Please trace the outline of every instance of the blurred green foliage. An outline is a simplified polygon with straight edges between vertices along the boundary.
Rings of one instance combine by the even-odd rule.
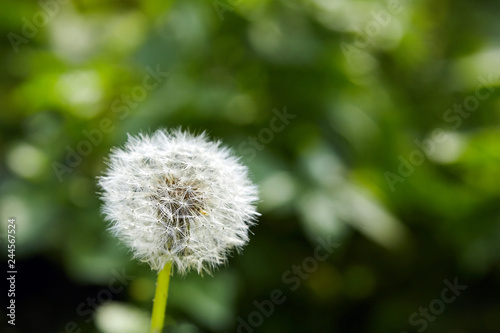
[[[2,332],[145,332],[148,326],[156,274],[131,258],[126,248],[107,233],[100,211],[95,178],[103,171],[110,147],[124,143],[127,134],[181,126],[199,132],[204,130],[234,149],[249,166],[261,192],[260,219],[248,246],[211,276],[200,276],[173,277],[167,315],[168,332],[235,332],[240,324],[240,332],[417,332],[500,332],[500,163],[500,41],[499,2],[491,0],[399,1],[295,0],[215,1],[21,1],[5,0],[1,10],[0,117],[0,199],[2,257],[5,250],[7,217],[17,218],[18,322]],[[441,297],[441,290],[456,278],[469,287],[431,321],[418,312]],[[327,259],[310,266],[319,238],[333,240],[340,245]],[[282,291],[286,301],[276,306],[268,318],[257,304],[266,304],[275,290]],[[123,271],[134,278],[110,287],[116,274]],[[152,88],[151,71],[169,72]],[[286,112],[290,119],[272,120]]]

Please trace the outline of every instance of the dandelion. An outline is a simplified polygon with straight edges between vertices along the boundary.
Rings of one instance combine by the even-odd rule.
[[[234,250],[240,250],[248,241],[249,227],[254,224],[258,215],[255,204],[258,199],[256,186],[249,179],[248,170],[230,150],[221,146],[220,142],[209,141],[205,133],[197,136],[180,130],[171,131],[159,130],[150,136],[145,134],[135,137],[129,135],[128,141],[123,148],[113,149],[108,162],[109,168],[99,180],[99,184],[102,189],[103,212],[110,225],[110,230],[128,246],[136,258],[149,264],[153,270],[159,271],[154,307],[151,332],[160,332],[163,325],[171,266],[182,275],[193,268],[199,273],[208,272],[227,261],[228,255]]]

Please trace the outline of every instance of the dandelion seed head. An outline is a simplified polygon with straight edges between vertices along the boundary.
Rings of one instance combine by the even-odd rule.
[[[153,270],[161,270],[166,262],[172,261],[178,272],[184,273],[191,269],[209,272],[218,265],[226,262],[228,256],[232,251],[241,249],[248,241],[249,227],[254,224],[258,215],[255,204],[258,199],[257,187],[250,181],[247,167],[243,165],[230,149],[221,146],[220,142],[210,141],[204,133],[196,136],[182,130],[159,130],[150,135],[129,136],[124,148],[114,148],[109,156],[108,168],[98,181],[102,191],[102,210],[110,225],[110,230],[130,248],[136,258],[149,264]]]

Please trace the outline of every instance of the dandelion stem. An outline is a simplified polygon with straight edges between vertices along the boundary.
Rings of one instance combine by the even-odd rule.
[[[170,275],[171,269],[171,262],[167,262],[164,267],[159,273],[157,279],[157,283],[153,306],[151,325],[150,333],[161,333],[163,329],[167,301],[169,284]]]

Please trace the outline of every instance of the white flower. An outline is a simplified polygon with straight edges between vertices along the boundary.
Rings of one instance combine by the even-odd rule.
[[[141,133],[138,137],[129,136],[123,149],[113,149],[110,157],[109,168],[99,180],[99,184],[102,189],[103,211],[107,220],[111,222],[111,230],[130,247],[135,257],[149,264],[152,269],[160,270],[170,260],[181,274],[194,267],[200,274],[203,270],[208,272],[217,265],[225,262],[232,249],[239,249],[248,242],[249,226],[253,225],[258,214],[254,203],[258,200],[257,187],[249,180],[247,167],[241,164],[229,149],[220,146],[220,142],[210,142],[204,133],[198,136],[177,130],[171,132],[159,130],[149,136]]]

